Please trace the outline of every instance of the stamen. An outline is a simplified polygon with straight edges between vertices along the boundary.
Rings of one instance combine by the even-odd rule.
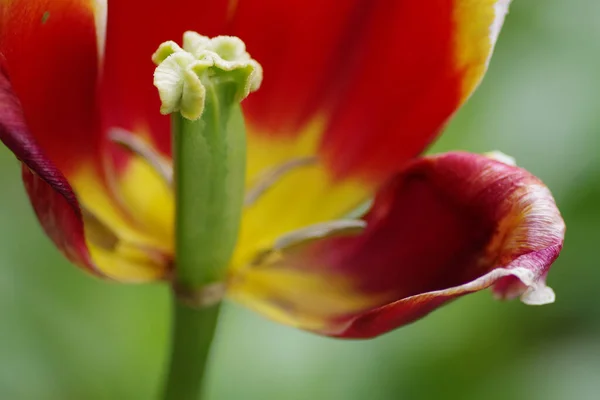
[[[310,240],[319,239],[334,236],[350,236],[362,233],[368,224],[363,220],[335,220],[322,223],[317,223],[281,236],[275,243],[273,247],[274,251],[282,250]]]
[[[173,184],[173,168],[169,161],[159,153],[141,138],[121,128],[114,128],[109,132],[109,137],[114,143],[118,144],[131,153],[140,157],[165,181],[170,188]]]
[[[346,219],[344,220],[336,220],[315,224],[293,231],[278,238],[271,248],[266,249],[258,253],[254,259],[243,267],[243,269],[252,268],[256,268],[266,264],[275,265],[276,263],[266,261],[273,257],[278,260],[284,252],[294,247],[309,241],[330,237],[341,236],[353,236],[362,233],[368,224],[363,220],[358,220]]]
[[[261,176],[255,184],[247,192],[245,196],[244,204],[247,208],[252,205],[268,190],[286,174],[300,167],[310,166],[315,164],[317,161],[317,157],[311,156],[313,157],[306,157],[293,159],[275,167],[269,170]]]

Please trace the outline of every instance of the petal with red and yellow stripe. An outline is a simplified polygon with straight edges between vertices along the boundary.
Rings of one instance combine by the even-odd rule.
[[[519,295],[526,304],[544,304],[554,300],[554,293],[545,284],[546,275],[562,248],[565,226],[550,192],[539,179],[522,169],[486,156],[456,152],[417,159],[388,181],[378,193],[370,210],[361,221],[339,221],[328,227],[322,224],[281,238],[273,248],[258,255],[231,276],[230,293],[237,300],[278,321],[325,335],[348,338],[370,338],[417,320],[452,299],[490,287],[498,298],[512,298]]]
[[[248,187],[251,192],[278,172],[278,177],[245,212],[237,263],[247,261],[258,248],[269,246],[280,235],[308,224],[339,218],[364,202],[378,186],[424,149],[437,135],[451,116],[469,96],[482,78],[508,7],[508,0],[441,0],[421,1],[401,0],[326,2],[312,8],[305,0],[255,2],[248,0],[240,0],[230,22],[230,31],[244,40],[251,55],[262,64],[265,76],[261,89],[243,102],[249,129],[248,150]]]
[[[98,0],[1,0],[0,5],[0,36],[1,90],[0,132],[2,140],[24,164],[23,178],[33,206],[45,230],[63,252],[73,261],[107,277],[125,280],[142,280],[153,279],[164,274],[166,263],[154,250],[152,240],[130,224],[127,217],[113,200],[104,175],[102,153],[103,141],[97,97],[106,9],[106,2]]]

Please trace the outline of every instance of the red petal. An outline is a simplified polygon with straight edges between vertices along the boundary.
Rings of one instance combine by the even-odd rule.
[[[314,119],[326,115],[327,122],[322,151],[326,154],[331,168],[338,174],[361,173],[383,177],[423,150],[480,79],[491,51],[490,26],[502,18],[504,10],[494,19],[494,9],[505,0],[474,2],[463,0],[438,0],[426,3],[403,0],[326,2],[313,7],[306,0],[222,1],[179,0],[166,7],[158,0],[152,0],[141,7],[135,2],[113,2],[109,8],[103,87],[104,128],[120,127],[133,132],[152,134],[163,151],[169,153],[169,121],[158,113],[159,99],[150,81],[154,67],[147,56],[164,40],[179,40],[184,30],[195,30],[205,35],[232,34],[239,36],[245,41],[250,52],[265,68],[265,80],[260,90],[243,103],[255,135],[295,136]]]
[[[73,263],[83,267],[96,274],[100,275],[93,264],[85,241],[81,211],[78,203],[70,187],[64,178],[58,175],[41,177],[23,164],[23,181],[28,194],[32,200],[34,210],[44,230],[63,254]]]
[[[98,71],[98,53],[94,1],[85,0],[54,1],[50,0],[15,0],[0,2],[0,52],[3,56],[0,62],[9,79],[13,90],[21,104],[31,138],[14,138],[22,142],[33,139],[55,166],[67,176],[83,161],[97,155],[99,140],[96,107],[96,90]],[[7,134],[17,134],[20,132],[7,132]]]
[[[507,0],[485,1],[457,0],[414,1],[406,0],[323,2],[313,7],[304,0],[241,1],[233,22],[233,32],[245,41],[250,52],[264,66],[265,78],[261,89],[244,103],[254,133],[281,137],[298,135],[304,127],[316,118],[325,118],[327,123],[322,138],[321,150],[334,174],[341,176],[356,174],[380,181],[400,169],[405,162],[420,153],[435,137],[447,120],[466,99],[483,75],[496,35],[491,33],[493,26],[500,28],[507,5]]]
[[[523,170],[482,156],[465,153],[449,153],[415,161],[388,183],[378,194],[371,211],[364,217],[368,228],[358,236],[334,237],[291,246],[268,257],[262,256],[257,264],[241,268],[233,289],[243,293],[237,296],[250,305],[274,315],[286,314],[286,322],[327,335],[351,338],[363,338],[376,336],[420,318],[449,300],[494,285],[500,298],[522,295],[522,300],[529,304],[541,304],[553,300],[553,293],[544,283],[549,268],[561,250],[564,236],[564,224],[548,189],[535,177]],[[315,309],[314,298],[319,298],[321,305]],[[286,281],[280,280],[287,271]]]
[[[232,24],[232,33],[244,40],[251,55],[263,66],[265,78],[259,91],[251,95],[244,103],[249,119],[265,134],[280,136],[293,136],[321,110],[333,87],[339,81],[338,76],[344,74],[343,65],[355,50],[353,44],[362,32],[363,26],[368,19],[369,2],[355,0],[336,2],[312,2],[304,0],[283,0],[242,1],[238,5]]]

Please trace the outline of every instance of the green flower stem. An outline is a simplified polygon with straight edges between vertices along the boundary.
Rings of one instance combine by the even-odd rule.
[[[206,103],[201,118],[196,121],[189,120],[176,113],[172,114],[174,177],[176,200],[176,227],[174,301],[171,363],[166,385],[165,400],[192,400],[202,398],[202,388],[211,346],[218,320],[220,297],[218,289],[216,298],[212,289],[224,282],[226,270],[234,250],[237,240],[244,198],[245,160],[245,131],[242,113],[236,94],[237,87],[235,82],[222,82],[217,85],[206,84]]]
[[[196,400],[202,398],[202,393],[207,367],[207,362],[215,332],[220,308],[219,304],[203,309],[192,308],[174,299],[173,304],[173,314],[172,351],[168,376],[163,399],[172,400]]]

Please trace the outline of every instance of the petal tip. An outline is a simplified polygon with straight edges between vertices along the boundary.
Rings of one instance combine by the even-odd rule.
[[[554,291],[550,287],[543,285],[535,285],[529,287],[522,295],[520,299],[524,304],[529,305],[544,305],[553,303],[555,300],[555,295]]]

